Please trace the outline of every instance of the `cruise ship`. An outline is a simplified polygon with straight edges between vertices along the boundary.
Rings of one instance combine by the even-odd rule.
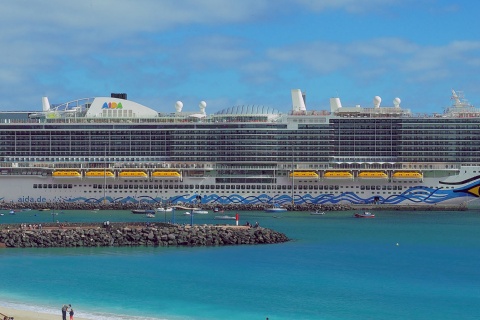
[[[184,112],[182,101],[177,101],[170,112],[160,112],[129,100],[125,93],[115,93],[110,96],[80,99],[52,106],[47,97],[42,97],[42,107],[33,112],[0,111],[0,201],[7,203],[130,203],[158,205],[163,204],[262,204],[266,206],[292,204],[378,204],[419,206],[440,204],[451,205],[470,205],[480,197],[480,111],[465,100],[462,93],[452,90],[453,102],[439,114],[416,114],[400,106],[401,100],[394,97],[392,107],[381,106],[381,97],[375,96],[371,106],[343,106],[339,98],[330,98],[330,110],[311,110],[307,108],[305,95],[299,88],[291,91],[292,111],[282,113],[270,107],[256,106],[235,106],[207,115],[205,102],[201,101],[197,110]]]

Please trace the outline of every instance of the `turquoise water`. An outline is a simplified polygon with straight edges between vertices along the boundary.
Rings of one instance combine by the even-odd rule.
[[[248,221],[283,232],[293,240],[285,244],[248,246],[184,248],[63,248],[41,249],[0,249],[0,305],[60,314],[60,305],[70,302],[78,316],[94,319],[234,319],[266,319],[275,320],[300,319],[478,319],[480,315],[480,214],[475,211],[462,212],[376,212],[376,219],[355,219],[352,212],[335,212],[320,216],[288,212],[277,217],[261,212],[240,212],[241,223]],[[125,212],[97,212],[67,211],[53,217],[61,221],[77,222],[90,221],[161,221],[173,219],[170,214],[151,219]],[[53,221],[51,212],[31,212],[0,216],[1,223],[44,223]],[[194,216],[194,224],[220,223],[210,214]],[[190,223],[190,218],[176,213],[176,223]]]

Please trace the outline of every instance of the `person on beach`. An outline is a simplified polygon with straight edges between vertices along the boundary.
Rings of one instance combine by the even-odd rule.
[[[62,320],[67,320],[66,317],[67,312],[68,308],[68,307],[65,303],[62,307]]]
[[[70,320],[73,320],[74,318],[74,311],[71,307],[69,314],[70,316]]]

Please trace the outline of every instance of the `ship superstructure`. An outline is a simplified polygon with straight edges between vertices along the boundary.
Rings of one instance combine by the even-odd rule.
[[[480,179],[480,111],[466,102],[459,93],[452,90],[453,105],[440,114],[419,115],[401,107],[399,98],[393,99],[393,107],[382,107],[380,97],[374,97],[372,107],[343,107],[339,98],[330,98],[330,111],[307,110],[304,96],[298,88],[292,91],[292,112],[283,114],[269,107],[257,106],[239,106],[228,108],[214,114],[207,114],[205,101],[200,102],[198,112],[185,112],[181,101],[176,102],[174,112],[161,113],[127,99],[126,94],[114,94],[110,96],[82,99],[52,107],[47,98],[43,98],[43,107],[41,112],[0,112],[0,181],[2,185],[0,199],[6,202],[30,202],[179,203],[259,204],[286,203],[303,204],[371,203],[424,205],[437,203],[450,204],[467,203],[479,197]]]

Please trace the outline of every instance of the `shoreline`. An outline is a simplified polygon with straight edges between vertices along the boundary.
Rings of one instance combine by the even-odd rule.
[[[0,305],[0,312],[3,318],[6,314],[6,316],[11,317],[15,320],[42,320],[61,319],[61,307],[60,305],[58,313],[44,312],[29,310],[21,309],[17,307],[6,307]],[[94,320],[94,318],[90,317],[81,316],[77,316],[77,313],[74,308],[75,313],[74,320]],[[68,314],[66,318],[69,318]]]

